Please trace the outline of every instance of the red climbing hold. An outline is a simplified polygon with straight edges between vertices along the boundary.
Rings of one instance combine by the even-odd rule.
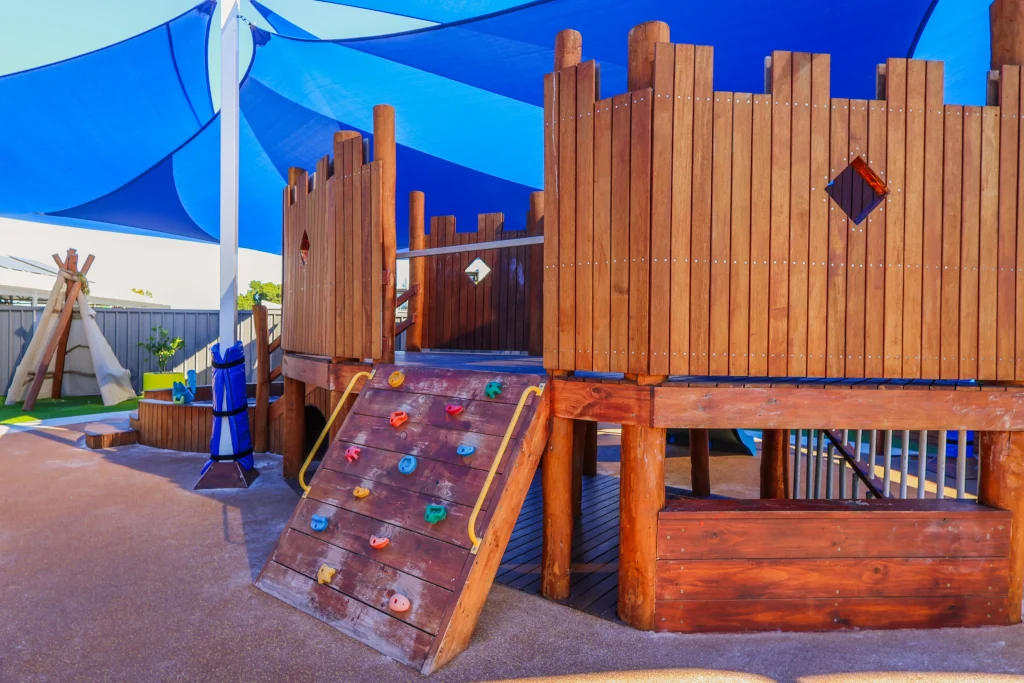
[[[408,419],[408,414],[403,411],[396,411],[391,413],[389,418],[389,422],[391,426],[396,428],[400,426],[405,423]]]
[[[345,453],[345,457],[348,463],[351,463],[358,460],[361,449],[356,446],[351,446],[346,449]]]
[[[461,404],[446,404],[445,410],[448,415],[454,416],[458,415],[463,412],[464,408]]]
[[[371,535],[369,542],[370,546],[374,549],[382,549],[386,547],[389,543],[390,538],[384,537],[379,537]]]

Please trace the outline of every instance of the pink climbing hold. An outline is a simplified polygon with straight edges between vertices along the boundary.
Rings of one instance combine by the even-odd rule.
[[[404,596],[397,593],[391,597],[389,601],[389,606],[392,611],[401,613],[409,610],[411,606],[410,600]]]
[[[463,412],[464,408],[462,405],[456,404],[446,404],[445,410],[448,415],[455,416]]]
[[[359,455],[361,451],[360,447],[355,446],[351,446],[346,449],[345,453],[345,457],[348,463],[351,463],[359,459]]]

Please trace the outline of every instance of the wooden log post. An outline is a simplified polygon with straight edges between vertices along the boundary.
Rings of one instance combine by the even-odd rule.
[[[555,71],[579,64],[582,59],[582,36],[578,31],[571,29],[564,29],[557,34],[555,39],[554,58],[554,69]]]
[[[543,289],[543,245],[529,246],[529,266],[527,283],[529,335],[528,352],[530,356],[541,356],[543,352],[543,308],[544,304]],[[544,236],[544,191],[531,192],[527,224],[529,236]]]
[[[408,319],[414,321],[405,333],[406,351],[421,352],[422,348],[426,318],[426,293],[425,280],[426,258],[409,258],[409,289],[417,288],[417,292],[409,299],[407,313]],[[425,196],[423,192],[414,191],[409,194],[409,224],[410,250],[420,250],[426,248],[425,227]]]
[[[395,288],[397,243],[396,226],[396,158],[395,111],[392,106],[382,104],[373,107],[374,135],[373,144],[374,160],[382,162],[382,176],[381,199],[383,263],[382,291],[382,353],[380,361],[384,363],[395,363]]]
[[[284,422],[283,473],[284,479],[293,479],[297,478],[305,457],[305,404],[306,386],[304,382],[286,376],[284,380],[284,394],[281,400],[285,401]]]
[[[691,486],[694,496],[707,497],[711,495],[710,471],[710,454],[709,429],[689,429],[689,435],[691,466]]]
[[[552,417],[549,439],[542,462],[543,522],[542,562],[541,571],[541,594],[554,601],[569,598],[573,517],[572,478],[574,428],[572,419]]]
[[[638,629],[653,630],[655,614],[655,574],[657,555],[657,532],[658,516],[665,503],[665,463],[666,429],[623,424],[621,440],[620,514],[620,546],[618,600],[618,614],[623,621]]]
[[[627,89],[632,92],[653,86],[653,67],[655,44],[659,42],[670,42],[670,29],[666,23],[658,21],[649,21],[638,25],[631,29],[628,35],[628,43],[627,52],[628,56]]]
[[[766,429],[762,433],[762,448],[760,474],[760,498],[765,499],[787,499],[787,482],[785,462],[787,457],[788,435],[788,430]]]
[[[978,497],[980,503],[1012,512],[1013,518],[1011,529],[1009,583],[1009,620],[1013,625],[1021,622],[1021,609],[1024,592],[1024,432],[980,432],[980,447]]]
[[[57,348],[55,358],[55,364],[51,388],[51,398],[56,399],[61,398],[63,374],[67,350],[67,346],[71,325],[69,324],[62,333]],[[78,259],[76,250],[69,248],[63,265],[64,269],[73,273],[77,272]],[[69,305],[73,306],[74,302],[70,298],[70,287],[65,291],[65,306]]]
[[[252,427],[254,452],[261,453],[269,451],[270,366],[269,335],[267,307],[257,304],[252,308],[256,353],[256,390],[254,412],[254,423]]]
[[[1024,65],[1024,0],[996,0],[990,4],[990,51],[991,55],[990,68],[997,71],[1004,65]]]

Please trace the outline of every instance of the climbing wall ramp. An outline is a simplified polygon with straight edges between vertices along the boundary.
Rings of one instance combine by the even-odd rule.
[[[257,580],[257,587],[410,667],[429,674],[466,649],[547,440],[548,397],[524,391],[544,380],[536,375],[490,373],[381,365],[361,392]],[[518,411],[518,419],[481,505],[474,528],[481,541],[474,554],[469,528],[471,517],[510,424]]]

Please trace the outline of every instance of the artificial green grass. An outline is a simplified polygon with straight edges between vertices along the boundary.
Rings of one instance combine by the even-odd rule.
[[[58,399],[39,399],[31,411],[23,412],[21,403],[10,406],[3,405],[4,396],[0,396],[0,425],[26,423],[45,419],[134,410],[138,409],[138,399],[133,399],[111,406],[104,406],[100,396],[78,397],[73,397]]]

